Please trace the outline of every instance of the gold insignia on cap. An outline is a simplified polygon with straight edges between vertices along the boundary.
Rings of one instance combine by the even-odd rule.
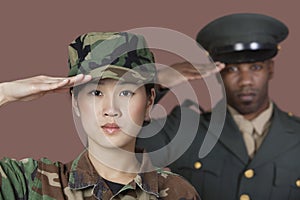
[[[277,50],[280,51],[282,47],[279,45],[277,45]]]

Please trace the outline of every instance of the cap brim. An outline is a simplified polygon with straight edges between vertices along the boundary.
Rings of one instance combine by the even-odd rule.
[[[277,49],[274,49],[270,50],[258,50],[254,51],[248,50],[244,51],[234,52],[225,53],[217,55],[211,55],[212,59],[215,61],[217,61],[225,63],[250,63],[264,61],[273,58],[277,53]]]
[[[93,79],[105,79],[109,78],[122,81],[137,83],[141,83],[148,82],[153,79],[154,75],[153,77],[150,73],[146,74],[147,75],[138,72],[138,71],[131,69],[119,66],[112,65],[108,65],[106,66],[100,67],[90,71],[89,74],[90,75],[91,75]]]

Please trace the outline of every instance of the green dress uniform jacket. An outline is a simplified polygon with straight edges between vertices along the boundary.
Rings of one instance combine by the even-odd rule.
[[[0,160],[0,200],[38,200],[42,199],[49,200],[92,200],[96,199],[107,200],[153,200],[157,199],[166,200],[187,200],[191,199],[196,200],[200,199],[196,191],[188,182],[178,175],[158,169],[150,172],[140,173],[135,177],[133,181],[122,187],[117,193],[113,193],[105,180],[99,176],[89,159],[87,151],[84,151],[78,158],[66,164],[58,162],[52,162],[47,159],[34,160],[30,158],[19,161],[7,158]]]
[[[207,131],[209,124],[211,113],[207,113],[201,114],[198,131],[196,137],[186,152],[178,159],[169,166],[173,172],[180,174],[190,181],[195,187],[203,200],[233,200],[237,199],[244,200],[300,200],[300,120],[297,118],[282,111],[275,105],[268,134],[252,160],[249,157],[241,134],[231,115],[227,112],[224,126],[220,137],[215,145],[208,155],[201,159],[197,156]],[[155,145],[160,146],[156,143],[168,142],[176,133],[176,125],[180,124],[180,107],[176,107],[170,115],[160,135],[156,138]],[[149,141],[145,143],[138,144],[145,147],[149,153],[153,147]],[[185,130],[187,135],[189,130]]]

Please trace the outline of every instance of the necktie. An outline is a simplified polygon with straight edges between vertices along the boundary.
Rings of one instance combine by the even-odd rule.
[[[255,146],[254,129],[252,123],[249,121],[247,121],[245,120],[240,128],[242,133],[243,133],[243,136],[248,153],[248,154],[252,159],[255,153]]]

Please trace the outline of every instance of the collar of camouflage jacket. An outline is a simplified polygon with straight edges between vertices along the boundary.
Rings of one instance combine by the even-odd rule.
[[[112,194],[109,188],[102,177],[99,175],[89,159],[87,150],[84,150],[72,163],[68,184],[70,188],[74,190],[82,190],[88,188],[94,188],[93,193],[97,196],[101,196],[103,197],[107,195],[112,196]],[[143,169],[148,169],[151,164],[150,160],[145,156],[143,156],[141,164],[141,172],[128,184],[123,187],[118,193],[119,193],[125,190],[130,189],[136,190],[138,187],[144,191],[155,196],[159,197],[158,186],[158,174],[156,170],[148,172],[143,172]]]

